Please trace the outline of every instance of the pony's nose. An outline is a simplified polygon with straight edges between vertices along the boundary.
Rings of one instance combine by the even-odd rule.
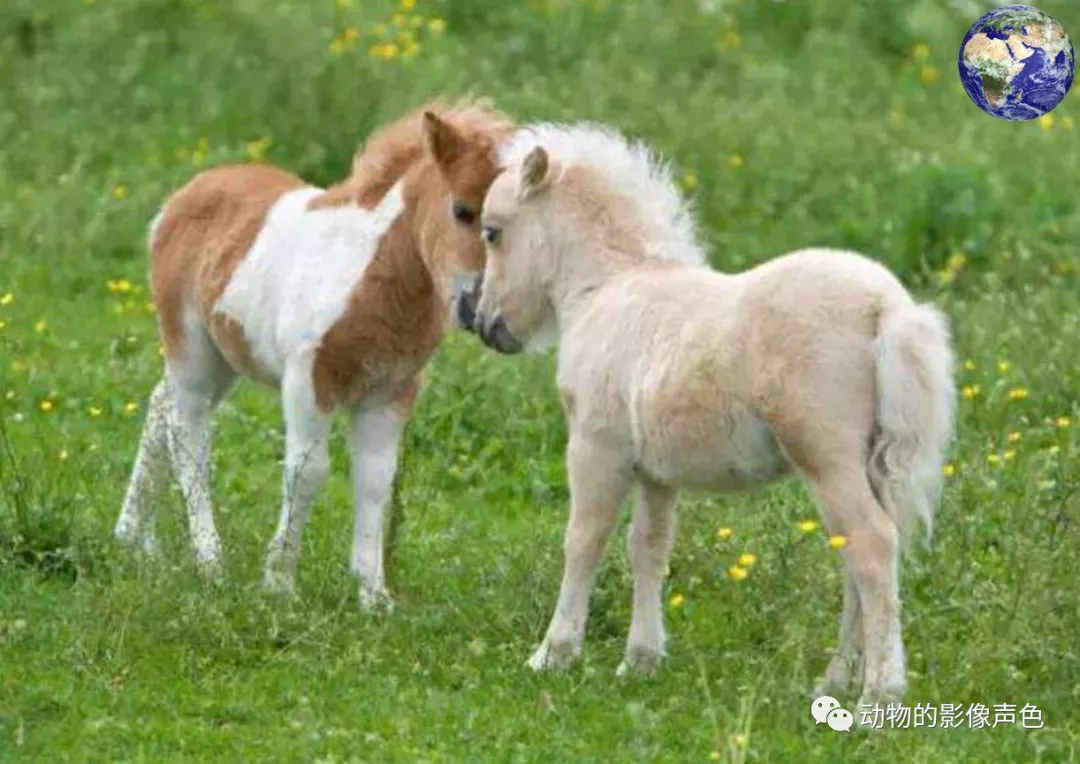
[[[457,308],[457,320],[461,327],[467,331],[472,332],[477,332],[477,315],[476,308],[479,298],[478,291],[466,290],[461,293],[458,299]]]
[[[522,343],[510,332],[503,317],[499,314],[490,325],[480,317],[479,329],[482,341],[489,347],[502,354],[511,355],[521,352],[523,348]]]

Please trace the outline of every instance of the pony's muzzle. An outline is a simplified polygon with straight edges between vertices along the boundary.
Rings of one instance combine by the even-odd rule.
[[[476,324],[477,308],[480,298],[480,291],[482,280],[482,274],[476,278],[473,288],[463,289],[456,298],[456,316],[458,324],[467,331],[476,333],[478,329]]]
[[[483,314],[476,314],[474,326],[483,343],[490,348],[502,354],[511,355],[521,352],[524,346],[510,331],[503,316],[499,315],[489,322]]]

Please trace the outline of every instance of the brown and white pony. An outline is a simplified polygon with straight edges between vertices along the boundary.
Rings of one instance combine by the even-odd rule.
[[[265,165],[226,166],[202,172],[169,198],[150,227],[151,283],[166,358],[164,376],[152,393],[146,424],[115,536],[152,553],[158,551],[153,522],[160,467],[170,460],[186,502],[192,543],[199,567],[214,578],[222,573],[221,543],[213,520],[209,490],[212,412],[243,374],[280,390],[286,430],[283,491],[279,525],[269,547],[263,584],[282,593],[292,591],[303,527],[330,467],[328,444],[332,415],[343,408],[351,415],[350,445],[356,519],[351,568],[360,580],[360,605],[391,604],[386,592],[382,557],[383,514],[392,490],[401,433],[417,391],[417,375],[450,327],[454,279],[483,270],[484,252],[477,227],[483,198],[498,172],[498,146],[513,128],[510,120],[479,101],[463,101],[452,106],[434,102],[375,133],[355,158],[351,176],[325,191],[283,170]]]

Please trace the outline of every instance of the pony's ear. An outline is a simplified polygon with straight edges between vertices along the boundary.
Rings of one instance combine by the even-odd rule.
[[[424,111],[423,116],[423,128],[425,144],[429,153],[442,166],[448,165],[461,156],[465,149],[465,139],[457,129],[431,111]]]
[[[520,173],[518,187],[518,199],[524,199],[542,190],[550,183],[552,175],[552,163],[547,152],[540,146],[536,146],[526,157],[523,162]]]

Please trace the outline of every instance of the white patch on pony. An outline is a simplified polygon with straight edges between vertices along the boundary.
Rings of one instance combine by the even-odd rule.
[[[346,310],[350,295],[374,256],[381,240],[405,208],[399,181],[372,211],[353,205],[307,210],[308,201],[324,192],[311,186],[286,193],[270,208],[265,223],[245,259],[236,270],[214,309],[240,322],[255,359],[278,379],[283,376],[287,359],[315,349],[322,337]]]
[[[153,252],[155,248],[156,235],[165,214],[165,207],[162,206],[152,220],[149,226],[147,235],[148,251]]]
[[[532,149],[539,145],[545,149],[555,164],[564,170],[572,166],[585,168],[604,183],[611,192],[624,196],[636,211],[636,219],[643,229],[643,242],[650,257],[692,264],[704,264],[707,257],[698,242],[697,229],[691,205],[680,193],[671,175],[670,167],[649,146],[637,141],[631,141],[610,127],[594,123],[584,122],[571,125],[540,123],[524,127],[500,147],[500,161],[505,167],[520,164]]]

